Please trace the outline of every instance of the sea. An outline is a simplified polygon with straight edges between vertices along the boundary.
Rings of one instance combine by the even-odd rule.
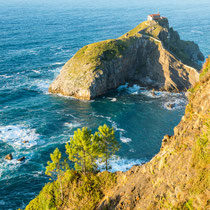
[[[155,96],[148,90],[135,84],[125,84],[94,100],[84,101],[58,95],[48,94],[48,87],[59,73],[62,67],[79,49],[85,45],[107,39],[116,38],[127,32],[146,19],[148,14],[160,12],[161,15],[167,17],[171,26],[178,31],[182,39],[196,42],[206,57],[210,54],[210,0],[167,1],[161,0],[102,0],[57,0],[9,0],[1,1],[0,14],[0,210],[23,208],[36,196],[49,179],[45,174],[46,163],[50,160],[50,155],[57,146],[65,155],[65,145],[70,139],[76,129],[86,126],[95,132],[99,125],[107,124],[115,128],[117,141],[121,144],[121,148],[110,161],[112,167],[111,171],[125,171],[134,165],[142,164],[150,160],[160,151],[162,137],[167,134],[173,135],[173,129],[180,121],[184,113],[187,99],[183,93],[156,92]],[[10,161],[5,160],[5,156],[11,153],[14,159]],[[16,160],[21,157],[26,157],[25,161],[21,162]],[[170,110],[167,105],[171,103],[176,105]]]

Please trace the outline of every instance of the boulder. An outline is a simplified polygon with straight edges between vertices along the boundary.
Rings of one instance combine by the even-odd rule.
[[[5,159],[8,160],[12,160],[13,158],[12,154],[9,154],[5,156]]]
[[[175,107],[175,106],[176,105],[171,103],[166,106],[170,109],[171,109]]]
[[[20,162],[25,160],[25,157],[22,157],[20,158],[16,161],[20,161]]]
[[[29,141],[28,140],[24,140],[23,143],[29,143]]]

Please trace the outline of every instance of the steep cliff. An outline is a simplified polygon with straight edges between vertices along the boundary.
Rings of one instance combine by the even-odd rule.
[[[62,94],[68,96],[72,96],[81,99],[91,99],[106,93],[108,90],[113,89],[126,82],[139,84],[151,88],[170,91],[184,91],[196,83],[199,77],[198,71],[199,67],[196,62],[203,59],[203,55],[196,44],[192,42],[187,42],[180,39],[178,33],[169,27],[167,19],[156,21],[145,21],[129,32],[117,39],[108,40],[88,45],[82,48],[65,64],[56,80],[49,86],[49,92]]]
[[[210,56],[200,75],[200,81],[196,83],[194,87],[188,91],[189,103],[186,108],[185,114],[178,126],[174,128],[174,135],[170,136],[166,135],[162,141],[162,146],[159,153],[149,162],[141,166],[133,166],[128,172],[117,172],[113,174],[106,172],[84,176],[77,172],[69,173],[67,171],[62,179],[63,185],[64,197],[62,200],[59,190],[59,182],[48,183],[34,200],[32,200],[26,208],[27,210],[46,209],[152,209],[209,209],[209,196],[210,170],[209,166],[210,158],[209,153],[210,145],[209,146],[210,133]]]
[[[210,160],[209,152],[210,146],[209,144],[210,134],[210,58],[209,57],[200,76],[200,81],[188,92],[189,98],[189,103],[186,108],[185,114],[178,126],[174,128],[174,136],[170,136],[166,135],[162,141],[162,146],[160,151],[151,161],[144,165],[140,166],[135,166],[125,173],[118,172],[118,180],[115,188],[109,191],[100,204],[98,208],[102,209],[106,208],[111,209],[209,209],[209,196],[210,170],[209,166]]]

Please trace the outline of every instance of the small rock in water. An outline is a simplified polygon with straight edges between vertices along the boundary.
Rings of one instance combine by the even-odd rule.
[[[25,159],[25,157],[22,157],[17,160],[19,161],[24,161]]]
[[[13,158],[12,154],[9,154],[5,156],[5,159],[8,160],[12,160]]]
[[[152,96],[156,96],[155,89],[152,89],[152,93],[151,91]]]
[[[29,143],[29,141],[28,140],[24,140],[23,143]]]
[[[175,107],[175,104],[168,104],[167,107],[171,109]]]

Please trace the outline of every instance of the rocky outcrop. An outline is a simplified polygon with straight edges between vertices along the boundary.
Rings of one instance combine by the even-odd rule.
[[[27,158],[24,157],[22,157],[18,159],[16,160],[21,162],[25,160]]]
[[[161,90],[174,91],[184,91],[193,85],[198,81],[199,74],[195,68],[185,65],[182,61],[184,60],[186,64],[193,66],[198,66],[193,60],[202,60],[203,56],[196,44],[187,42],[180,40],[178,33],[169,28],[167,20],[160,20],[159,22],[151,21],[146,21],[142,23],[135,28],[118,39],[108,40],[88,45],[79,50],[63,67],[59,75],[49,88],[49,92],[60,94],[67,96],[72,96],[81,99],[85,99],[89,100],[105,93],[109,90],[117,87],[127,82],[132,83],[136,83],[144,86]],[[178,51],[176,48],[177,44],[185,46]]]
[[[12,160],[13,158],[12,154],[9,154],[5,156],[5,159],[8,160]]]
[[[125,173],[121,172],[117,172],[118,176],[116,187],[109,191],[99,205],[98,209],[209,209],[209,185],[210,181],[209,154],[210,144],[209,146],[210,132],[210,82],[210,58],[209,58],[200,76],[200,81],[193,88],[189,90],[189,103],[186,108],[185,114],[178,126],[174,128],[174,136],[165,135],[162,141],[162,146],[160,152],[149,162],[141,166],[135,166]]]

